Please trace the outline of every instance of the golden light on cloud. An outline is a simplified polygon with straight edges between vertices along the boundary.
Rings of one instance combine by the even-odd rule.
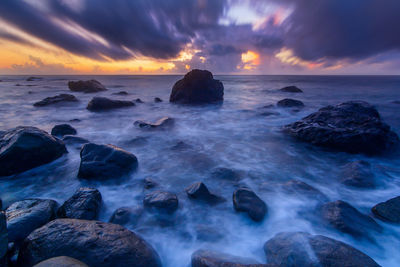
[[[242,66],[237,66],[237,69],[250,70],[252,70],[256,69],[259,64],[260,66],[260,55],[257,53],[253,51],[250,50],[245,53],[242,53],[241,56]]]
[[[281,61],[282,63],[294,66],[300,66],[305,67],[309,69],[312,69],[317,68],[323,66],[323,64],[309,61],[302,60],[302,59],[294,55],[293,51],[289,49],[285,48],[282,48],[279,52],[275,54],[275,57]]]
[[[190,65],[187,65],[186,63],[185,68],[187,70],[191,69],[190,68]]]

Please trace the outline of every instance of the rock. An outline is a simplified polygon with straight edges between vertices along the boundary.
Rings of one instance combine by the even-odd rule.
[[[328,201],[329,200],[327,196],[319,191],[319,190],[301,181],[295,180],[291,180],[282,185],[282,187],[283,191],[289,194],[292,194],[299,197],[305,197],[309,199],[315,200],[320,203],[323,203]]]
[[[158,184],[154,179],[153,181],[152,177],[146,177],[144,180],[144,188],[146,189],[150,189],[155,187],[159,185]]]
[[[108,90],[99,82],[95,80],[90,80],[84,81],[80,80],[82,81],[70,81],[68,82],[68,86],[70,90],[75,92],[94,93]]]
[[[233,203],[235,210],[239,212],[243,212],[247,213],[250,218],[255,221],[258,222],[262,221],[267,213],[267,206],[254,192],[247,188],[238,188],[233,194]]]
[[[81,145],[84,144],[89,143],[89,140],[77,136],[69,135],[65,135],[62,140],[63,140],[64,143],[68,145],[77,144]]]
[[[361,213],[356,209],[352,206],[346,202],[339,200],[334,202],[329,202],[325,204],[320,207],[320,212],[323,222],[336,229],[340,231],[351,235],[356,238],[363,237],[369,237],[369,231],[382,232],[382,227],[378,224],[370,217]]]
[[[304,106],[303,102],[299,101],[300,100],[290,99],[286,98],[286,99],[281,100],[277,102],[277,106],[280,107],[288,108],[295,107],[304,107]]]
[[[56,201],[47,199],[28,199],[20,201],[14,203],[6,209],[7,225],[9,242],[21,241],[25,238],[34,230],[44,225],[56,217],[56,210],[58,205]]]
[[[154,122],[156,123],[152,123],[141,121],[136,121],[134,124],[139,127],[145,129],[165,129],[170,128],[174,125],[175,121],[173,118],[168,117],[164,117]]]
[[[30,77],[25,80],[27,81],[39,81],[43,79],[44,78],[38,77]]]
[[[43,261],[33,266],[36,267],[88,267],[88,265],[87,265],[82,262],[70,257],[62,256],[57,256],[59,257],[54,257]]]
[[[233,181],[237,181],[241,179],[241,175],[235,170],[234,170],[227,168],[220,167],[212,170],[211,175],[211,176],[213,179],[217,179]]]
[[[204,183],[200,182],[196,182],[185,189],[186,192],[189,198],[194,199],[195,199],[210,203],[214,203],[221,202],[222,200],[223,199],[211,193],[210,192]]]
[[[137,103],[145,103],[139,98],[138,98],[134,101]]]
[[[215,242],[224,238],[224,234],[219,231],[219,229],[214,228],[207,225],[196,225],[195,227],[196,239],[199,240],[209,242]]]
[[[62,141],[37,128],[20,126],[10,130],[0,133],[0,176],[7,176],[19,173],[50,162],[60,157],[65,153],[67,153],[66,147]]]
[[[379,267],[379,265],[370,257],[353,247],[337,240],[320,235],[312,235],[302,232],[281,232],[265,243],[264,248],[269,264],[275,264],[278,266],[298,266],[321,267],[330,267],[334,266],[347,267]]]
[[[143,212],[143,208],[139,207],[121,207],[114,211],[109,221],[111,223],[122,225],[130,224],[134,226],[136,225],[141,216]]]
[[[119,91],[121,92],[113,93],[111,94],[114,95],[119,95],[123,96],[128,95],[128,92],[124,91]]]
[[[373,214],[380,219],[393,223],[399,223],[400,225],[400,196],[393,198],[385,202],[380,203],[374,206],[372,209]]]
[[[371,164],[363,160],[359,160],[347,164],[344,168],[343,174],[340,180],[341,183],[348,186],[362,188],[375,188],[376,184],[375,177],[372,171]]]
[[[161,191],[153,191],[155,192],[148,193],[145,197],[143,201],[145,207],[149,207],[148,208],[157,210],[162,212],[171,213],[175,212],[178,208],[178,197],[174,194],[169,192]]]
[[[135,105],[132,101],[114,100],[103,97],[95,97],[87,104],[87,109],[90,111],[96,112],[101,111],[106,111],[108,110],[122,108],[135,106]]]
[[[74,193],[72,197],[65,201],[63,205],[58,209],[57,214],[58,218],[69,218],[78,219],[93,220],[97,219],[99,214],[102,201],[102,197],[100,192],[96,188],[81,187]]]
[[[293,93],[302,93],[303,91],[297,87],[295,86],[289,86],[282,88],[278,91]]]
[[[138,163],[136,156],[118,147],[111,145],[99,145],[91,143],[83,145],[80,154],[81,158],[80,169],[79,167],[78,177],[85,179],[104,180],[121,177],[137,169]]]
[[[8,242],[8,238],[6,221],[6,217],[4,213],[5,212],[0,211],[0,266],[7,266],[7,258]]]
[[[76,118],[74,119],[69,120],[69,122],[73,122],[76,123],[81,122],[81,119]]]
[[[153,248],[144,240],[141,237],[119,225],[100,222],[74,219],[56,219],[31,233],[24,241],[19,251],[18,262],[19,266],[31,266],[47,259],[57,256],[62,255],[74,258],[83,262],[89,266],[103,267],[108,266],[126,266],[149,267],[161,267],[160,258]]]
[[[58,124],[60,125],[56,125],[52,128],[51,135],[55,136],[62,137],[65,135],[76,135],[77,133],[76,129],[71,126],[72,125],[66,124]]]
[[[398,143],[399,139],[397,135],[392,131],[389,126],[382,121],[378,112],[374,107],[367,103],[362,101],[350,101],[334,106],[327,106],[297,122],[285,126],[285,131],[300,140],[316,145],[352,153],[378,154],[384,152]]]
[[[155,103],[158,103],[163,102],[161,98],[157,97],[155,97],[154,100]]]
[[[68,94],[61,94],[56,96],[50,97],[48,97],[40,101],[33,104],[36,107],[41,107],[55,104],[62,103],[78,102],[79,101],[74,95]]]
[[[194,267],[268,267],[273,265],[265,264],[261,264],[254,260],[246,258],[239,257],[223,253],[216,252],[207,250],[197,250],[192,254],[191,261],[191,266]]]
[[[224,88],[222,82],[214,79],[212,73],[206,70],[201,70],[195,69],[186,74],[183,79],[177,81],[173,87],[170,97],[170,102],[176,103],[187,104],[202,104],[219,102],[223,102]]]

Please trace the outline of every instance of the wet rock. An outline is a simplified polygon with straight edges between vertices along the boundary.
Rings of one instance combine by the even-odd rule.
[[[132,101],[114,100],[103,97],[95,97],[88,103],[87,108],[88,110],[93,112],[104,111],[121,108],[130,107],[135,106],[135,105]]]
[[[282,185],[282,187],[283,191],[289,194],[291,194],[295,195],[299,197],[305,197],[310,199],[315,200],[320,203],[323,203],[328,201],[328,197],[317,189],[304,182],[296,180],[291,180]]]
[[[198,200],[210,203],[217,203],[223,201],[223,199],[211,193],[210,192],[204,183],[200,182],[196,182],[185,189],[186,192],[189,198]]]
[[[128,173],[137,169],[138,163],[136,156],[118,147],[111,145],[99,145],[91,143],[83,145],[80,154],[81,158],[80,169],[79,167],[78,177],[83,179],[104,180],[121,177],[128,174]]]
[[[74,219],[57,219],[34,231],[25,239],[21,247],[18,258],[18,262],[19,266],[31,266],[47,259],[61,255],[71,257],[83,262],[89,266],[103,267],[108,266],[126,266],[149,267],[157,267],[161,266],[159,257],[153,248],[144,240],[141,237],[119,225],[95,221],[91,221]]]
[[[66,147],[62,141],[35,127],[30,127],[20,126],[0,133],[0,176],[7,176],[19,173],[50,162],[60,157],[65,153],[67,153]]]
[[[293,93],[302,93],[303,91],[297,87],[295,86],[289,86],[282,88],[278,91]]]
[[[273,265],[265,264],[261,264],[254,260],[246,258],[239,257],[223,253],[216,252],[207,250],[197,250],[192,254],[191,261],[191,266],[194,267],[268,267]]]
[[[288,125],[284,128],[286,132],[300,140],[316,145],[330,148],[342,151],[354,153],[379,154],[393,147],[399,140],[398,136],[392,131],[389,126],[382,121],[378,112],[372,105],[362,101],[350,101],[334,106],[327,106],[297,122]]]
[[[57,214],[58,218],[69,218],[78,219],[93,220],[97,219],[99,214],[102,201],[102,197],[100,192],[96,188],[81,187],[74,193],[72,197],[65,201],[63,205],[58,209]]]
[[[340,231],[351,235],[356,238],[363,237],[367,237],[368,239],[370,231],[381,232],[383,228],[378,224],[370,217],[361,213],[356,209],[352,206],[346,202],[339,200],[338,201],[332,202],[327,203],[321,206],[320,211],[321,217],[323,222],[336,229]]]
[[[75,92],[94,93],[108,90],[99,82],[95,80],[90,80],[84,81],[80,80],[82,81],[70,81],[68,82],[68,86],[70,90]]]
[[[380,203],[374,206],[372,209],[373,214],[378,218],[382,220],[387,221],[392,223],[396,223],[400,224],[400,196],[393,198],[385,202]]]
[[[29,77],[25,80],[28,81],[39,81],[43,79],[44,78],[39,77],[35,77],[31,76],[33,77]]]
[[[71,126],[72,125],[66,124],[58,124],[60,125],[55,125],[52,129],[51,134],[54,136],[62,137],[66,135],[76,135],[77,133],[76,129]]]
[[[361,267],[379,267],[379,265],[370,257],[353,247],[337,240],[320,235],[312,235],[302,232],[283,232],[276,235],[264,244],[264,249],[269,263],[278,265],[279,266],[295,266],[326,267],[334,266],[349,267],[353,267],[357,266]]]
[[[134,101],[137,103],[145,103],[139,98],[138,98]]]
[[[145,197],[143,201],[145,207],[152,209],[154,209],[162,212],[171,213],[175,212],[178,208],[178,197],[174,194],[169,192],[161,191],[153,191],[155,192],[148,193]]]
[[[6,217],[4,213],[5,212],[0,211],[0,266],[7,266],[6,264],[7,260],[8,240],[7,228],[6,221]]]
[[[298,100],[293,99],[289,99],[287,98],[282,100],[281,100],[277,102],[277,106],[280,107],[288,108],[295,107],[303,107],[304,105],[304,103]]]
[[[47,199],[25,199],[27,200],[19,201],[14,203],[6,209],[7,225],[9,242],[14,242],[23,240],[26,237],[34,230],[44,225],[56,217],[56,210],[58,205],[56,201]]]
[[[121,207],[114,211],[109,221],[111,223],[122,225],[125,225],[129,223],[131,225],[135,226],[140,218],[143,212],[143,208],[139,207]]]
[[[233,203],[235,210],[239,212],[243,212],[247,213],[250,218],[255,221],[258,222],[262,221],[267,213],[267,206],[264,201],[263,201],[251,190],[247,188],[238,188],[233,194]]]
[[[157,97],[155,97],[154,100],[155,103],[158,103],[163,102],[161,98]]]
[[[206,70],[199,70],[195,69],[186,74],[183,79],[177,81],[173,87],[170,97],[170,102],[176,103],[187,104],[202,104],[219,102],[223,102],[224,88],[222,82],[214,79],[212,73]]]
[[[214,179],[219,179],[233,181],[237,181],[241,179],[241,176],[239,172],[235,170],[227,168],[222,167],[218,167],[218,168],[213,169],[211,173],[211,177]]]
[[[158,120],[154,123],[147,122],[141,121],[140,120],[135,122],[134,125],[135,125],[143,129],[167,129],[173,127],[175,120],[172,118],[168,117],[164,117]]]
[[[128,95],[128,92],[124,91],[119,91],[121,92],[114,93],[111,95],[118,95],[123,96]]]
[[[151,189],[158,186],[158,183],[151,177],[146,177],[144,180],[144,188],[147,189]]]
[[[372,171],[371,164],[363,160],[358,160],[360,161],[355,161],[347,164],[344,168],[343,174],[340,180],[341,183],[351,187],[366,188],[375,188],[376,186],[375,177]]]
[[[60,103],[67,103],[76,102],[80,101],[73,95],[69,94],[62,94],[55,96],[46,98],[33,104],[36,107],[40,107],[52,105]]]
[[[88,267],[87,265],[82,262],[70,257],[62,256],[58,256],[60,257],[56,257],[45,260],[33,266],[36,267]]]

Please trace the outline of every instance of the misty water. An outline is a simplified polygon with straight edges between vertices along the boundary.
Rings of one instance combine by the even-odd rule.
[[[382,266],[400,266],[400,227],[376,220],[384,229],[383,233],[371,234],[375,241],[354,238],[322,225],[308,216],[304,216],[304,211],[313,211],[315,202],[275,190],[275,185],[294,179],[306,182],[327,195],[332,202],[340,199],[348,202],[364,214],[371,214],[370,210],[375,204],[400,195],[400,154],[375,157],[329,151],[293,140],[281,131],[281,126],[295,121],[324,106],[350,100],[365,100],[376,106],[384,121],[390,125],[396,133],[400,133],[400,99],[400,77],[356,76],[215,76],[223,82],[225,89],[224,103],[219,106],[185,106],[170,104],[168,100],[172,85],[182,76],[47,76],[38,81],[28,82],[25,76],[2,76],[0,84],[0,131],[21,125],[35,126],[49,132],[55,124],[68,123],[78,130],[78,135],[95,143],[116,145],[136,155],[139,161],[139,169],[124,179],[110,183],[103,183],[79,180],[77,176],[80,160],[78,146],[67,146],[69,153],[51,163],[12,177],[0,179],[0,194],[4,207],[15,201],[33,197],[56,199],[61,205],[79,186],[93,186],[100,190],[104,203],[99,219],[107,222],[115,209],[128,206],[141,206],[145,194],[151,191],[143,188],[143,178],[150,176],[159,184],[158,188],[176,193],[179,199],[179,208],[169,219],[169,223],[160,223],[152,213],[144,213],[137,224],[125,226],[145,238],[158,252],[164,266],[189,266],[191,254],[196,250],[202,248],[255,259],[260,262],[266,262],[263,244],[277,233],[283,231],[302,231],[329,236],[349,244],[366,253]],[[238,185],[246,185],[256,192],[268,205],[268,214],[262,223],[254,223],[245,214],[235,212],[232,203],[232,193]],[[364,159],[371,163],[380,187],[372,190],[363,190],[346,187],[339,182],[343,167],[349,161]],[[110,90],[95,94],[73,93],[81,102],[37,108],[31,104],[46,97],[70,92],[67,86],[69,80],[96,78]],[[145,102],[134,107],[105,112],[92,113],[86,110],[87,103],[95,95],[127,100],[141,99]],[[203,181],[212,192],[225,198],[226,202],[213,206],[187,199],[184,189],[196,181]],[[177,121],[172,129],[160,131],[146,131],[135,126],[136,119],[153,122],[167,115]],[[221,167],[233,169],[241,175],[241,181],[232,181],[214,178],[211,174],[215,169]],[[276,108],[276,102],[287,97],[304,101],[305,107],[299,110]],[[295,85],[304,90],[303,94],[284,93],[276,90],[289,85]],[[198,229],[208,228],[213,238],[204,238]],[[120,91],[127,91],[130,95],[123,96],[111,95]],[[164,100],[160,103],[154,103],[155,96]]]

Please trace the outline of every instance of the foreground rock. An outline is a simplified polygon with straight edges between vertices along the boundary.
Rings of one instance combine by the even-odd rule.
[[[102,201],[102,197],[100,192],[94,188],[82,187],[77,190],[72,197],[65,201],[63,205],[58,209],[57,214],[58,218],[70,218],[79,219],[92,220],[97,219],[100,209]]]
[[[233,194],[233,204],[236,211],[243,212],[247,213],[250,218],[255,221],[259,222],[263,220],[267,212],[267,206],[254,192],[247,188],[238,188]]]
[[[114,211],[109,221],[111,223],[122,225],[131,224],[129,225],[135,226],[139,220],[143,212],[143,208],[139,207],[121,207]]]
[[[346,202],[338,200],[340,201],[330,202],[325,204],[321,206],[320,210],[322,219],[325,223],[334,228],[344,233],[346,233],[358,238],[361,237],[369,237],[371,231],[380,232],[382,231],[382,227],[378,224],[370,217],[361,213],[356,209]]]
[[[143,129],[167,129],[173,127],[175,120],[172,118],[168,117],[164,117],[154,122],[156,123],[152,123],[141,121],[140,120],[135,122],[134,124],[139,127]]]
[[[382,121],[378,112],[374,107],[367,103],[362,101],[350,101],[334,106],[327,106],[297,122],[285,126],[285,130],[291,135],[303,141],[316,145],[352,153],[380,154],[399,142],[399,137],[392,131],[389,126]]]
[[[191,261],[191,266],[194,267],[268,267],[273,265],[265,264],[261,264],[254,260],[246,258],[239,257],[223,253],[216,252],[207,250],[198,250],[192,254]]]
[[[136,156],[118,147],[111,145],[99,145],[91,143],[83,145],[80,153],[81,159],[78,175],[79,178],[99,180],[104,180],[121,177],[137,169],[138,163]]]
[[[6,221],[6,217],[4,213],[5,212],[0,211],[0,266],[8,266],[6,265],[7,259],[7,255],[6,257],[8,246],[8,238]]]
[[[289,86],[282,88],[278,91],[293,93],[302,93],[303,91],[297,87],[295,86]]]
[[[76,135],[77,133],[76,129],[71,126],[72,125],[66,124],[58,124],[60,125],[56,125],[52,128],[51,135],[55,136],[62,137],[66,135]]]
[[[88,110],[96,112],[100,111],[104,111],[121,108],[130,107],[131,107],[135,105],[133,101],[114,100],[103,97],[95,97],[88,103],[87,108]]]
[[[61,255],[71,257],[81,261],[90,266],[102,267],[105,266],[121,266],[156,267],[161,266],[159,257],[153,248],[145,241],[141,237],[119,225],[93,221],[70,219],[57,219],[34,231],[25,239],[21,247],[18,258],[18,262],[19,266],[31,266],[47,259]]]
[[[277,102],[277,106],[280,107],[288,108],[295,107],[304,107],[304,103],[298,100],[292,99],[287,99],[289,98],[285,99],[284,99]]]
[[[61,94],[56,96],[50,97],[48,97],[40,101],[33,104],[36,107],[40,107],[57,104],[60,103],[67,103],[76,102],[80,101],[73,95],[69,94]]]
[[[174,194],[169,192],[161,191],[153,191],[155,192],[148,193],[145,197],[143,201],[144,206],[158,211],[168,213],[172,213],[176,211],[178,207],[179,202],[178,201],[178,197]]]
[[[376,216],[380,219],[393,223],[397,223],[400,224],[400,196],[393,198],[385,202],[380,203],[376,205],[371,209],[375,216]]]
[[[10,130],[2,132],[0,132],[0,176],[7,176],[19,173],[50,162],[60,157],[65,153],[67,153],[66,147],[62,141],[37,128],[20,126]]]
[[[361,160],[355,161],[347,164],[344,168],[343,174],[340,180],[341,183],[348,186],[360,188],[375,188],[376,184],[375,177],[370,164],[371,163]]]
[[[50,259],[43,261],[33,266],[36,267],[88,267],[87,265],[82,262],[70,257],[63,256],[59,256],[59,257],[50,258]]]
[[[53,200],[45,199],[27,199],[25,200],[16,202],[9,206],[6,211],[7,223],[8,234],[9,238],[9,242],[15,242],[23,240],[26,237],[34,230],[44,225],[56,217],[57,202]]]
[[[323,203],[328,201],[328,197],[317,189],[304,182],[296,180],[291,180],[282,185],[283,192],[294,195],[297,197],[301,197],[306,198],[313,200],[315,200],[319,203]]]
[[[99,82],[95,80],[88,80],[86,81],[70,81],[68,82],[68,86],[70,90],[75,92],[94,93],[108,90]]]
[[[196,182],[185,189],[186,192],[189,198],[198,200],[212,204],[215,204],[219,202],[223,201],[223,199],[211,193],[210,192],[204,183],[200,182]]]
[[[338,266],[345,267],[380,267],[372,258],[351,246],[339,241],[320,235],[312,235],[302,232],[284,232],[278,234],[264,244],[264,249],[269,263],[278,265],[279,266],[311,266],[315,267],[319,266],[324,267]]]
[[[199,70],[195,69],[186,74],[183,79],[177,81],[173,87],[170,97],[170,102],[176,103],[187,104],[203,104],[208,103],[223,102],[224,88],[222,82],[214,79],[212,73],[208,71],[204,70]]]

